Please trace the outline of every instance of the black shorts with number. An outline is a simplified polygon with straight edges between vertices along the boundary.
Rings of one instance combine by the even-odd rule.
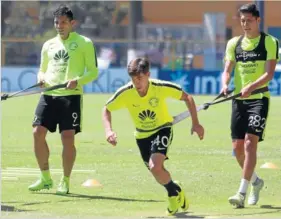
[[[259,141],[264,141],[264,132],[266,125],[267,118],[269,109],[269,98],[263,97],[262,99],[244,100],[233,100],[232,105],[231,129],[232,139],[244,139],[246,133],[253,134],[259,136]]]
[[[47,128],[51,132],[55,132],[58,124],[60,133],[65,130],[75,130],[75,133],[81,132],[81,117],[82,97],[81,95],[57,96],[41,95],[39,102],[36,109],[35,114],[34,120],[32,126],[43,126]]]
[[[169,127],[161,129],[160,130],[147,138],[142,139],[138,139],[136,140],[143,160],[146,166],[148,167],[149,160],[150,158],[153,153],[160,153],[166,156],[167,156],[168,150],[170,145],[171,145],[173,137],[173,132],[172,127]]]

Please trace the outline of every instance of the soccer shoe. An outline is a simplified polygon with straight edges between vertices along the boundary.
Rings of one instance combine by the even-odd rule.
[[[229,203],[235,206],[237,207],[235,208],[244,208],[245,196],[241,195],[243,194],[237,193],[236,195],[232,196],[228,199]]]
[[[251,205],[256,205],[259,200],[259,194],[264,185],[264,181],[261,179],[259,179],[259,181],[257,185],[251,185],[251,189],[248,199],[248,204]]]
[[[61,195],[65,195],[69,193],[69,179],[67,179],[64,177],[62,177],[62,178],[57,189],[56,194]]]
[[[45,189],[51,189],[53,187],[53,183],[52,179],[48,180],[49,181],[44,181],[44,180],[40,178],[39,180],[38,180],[33,184],[28,187],[29,191],[39,191]]]
[[[173,181],[181,188],[181,192],[179,192],[180,202],[179,204],[181,208],[183,211],[187,211],[189,207],[189,203],[188,199],[187,199],[181,183],[178,181]]]
[[[174,196],[168,197],[168,201],[169,203],[166,213],[168,216],[175,215],[173,214],[177,213],[179,206],[180,199],[179,194],[178,196]]]

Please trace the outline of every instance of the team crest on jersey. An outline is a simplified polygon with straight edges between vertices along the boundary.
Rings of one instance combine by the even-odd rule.
[[[143,110],[143,111],[139,113],[138,117],[143,121],[147,119],[148,117],[150,120],[154,120],[156,115],[155,112],[152,111],[147,109],[148,110]]]
[[[155,97],[154,97],[149,100],[149,104],[153,107],[157,107],[159,103],[159,99]]]
[[[78,44],[76,42],[72,42],[71,44],[70,42],[69,49],[70,50],[72,50],[73,51],[78,48]]]
[[[54,59],[59,62],[60,61],[62,61],[66,63],[68,61],[69,57],[68,53],[64,50],[60,50],[55,54]]]

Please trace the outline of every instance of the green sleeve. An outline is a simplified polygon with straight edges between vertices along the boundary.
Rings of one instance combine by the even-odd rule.
[[[43,80],[44,78],[44,74],[47,70],[49,60],[48,59],[48,54],[47,49],[48,51],[48,47],[47,43],[44,43],[44,44],[41,51],[41,58],[39,71],[37,77],[38,81]]]
[[[98,67],[96,53],[95,49],[91,40],[87,40],[85,45],[84,50],[85,63],[86,71],[83,76],[82,76],[77,79],[78,83],[78,85],[84,85],[94,80],[98,77]]]
[[[279,43],[277,39],[271,36],[267,36],[265,41],[265,45],[267,52],[267,60],[280,60],[279,53]]]
[[[235,37],[230,40],[228,42],[226,47],[225,56],[224,60],[227,61],[235,61],[235,49],[237,41],[239,37]]]

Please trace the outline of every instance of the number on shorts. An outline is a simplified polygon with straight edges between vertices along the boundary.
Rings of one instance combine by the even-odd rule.
[[[154,145],[159,146],[160,143],[165,147],[167,148],[168,147],[169,139],[167,136],[162,136],[160,141],[160,137],[158,134],[157,137],[152,141],[151,142],[151,147],[152,147],[156,146]]]
[[[74,127],[77,126],[79,125],[77,124],[76,121],[78,119],[78,115],[75,111],[73,114],[72,112],[73,121],[73,125]]]
[[[266,120],[265,118],[261,118],[261,116],[257,115],[251,115],[249,118],[249,126],[252,126],[256,128],[259,127],[263,129],[265,128]]]

